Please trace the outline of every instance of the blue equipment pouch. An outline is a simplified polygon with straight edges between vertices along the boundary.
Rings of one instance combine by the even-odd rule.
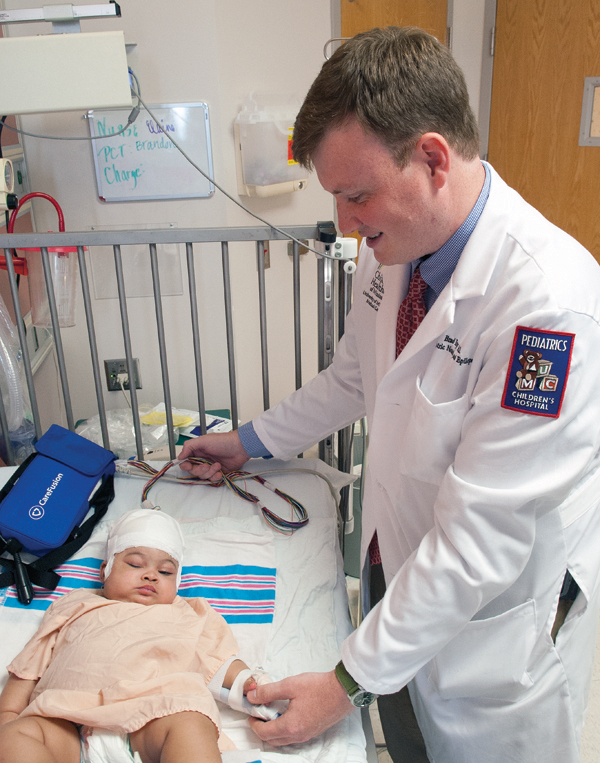
[[[0,555],[0,565],[9,569],[0,575],[0,588],[16,584],[19,601],[27,606],[33,599],[32,583],[51,590],[55,589],[60,577],[51,570],[74,554],[89,538],[94,527],[105,513],[114,496],[115,454],[64,428],[54,425],[36,443],[36,451],[19,468],[0,491]],[[24,564],[20,555],[22,550],[41,557],[29,564]],[[81,524],[92,507],[95,512]],[[6,558],[6,552],[13,558]]]

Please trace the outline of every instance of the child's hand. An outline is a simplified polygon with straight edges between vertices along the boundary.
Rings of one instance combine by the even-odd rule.
[[[248,693],[248,692],[257,689],[257,684],[255,678],[251,675],[245,682],[243,688],[243,693],[245,697]]]
[[[282,714],[286,712],[289,704],[288,700],[279,700],[272,703],[258,704],[252,704],[246,697],[245,701],[252,709],[250,712],[251,715],[265,721],[274,720]],[[253,676],[248,680],[244,686],[244,695],[260,686],[274,682],[267,672],[261,668],[256,668],[253,673]],[[252,680],[254,685],[249,685]]]
[[[238,711],[246,713],[262,720],[272,720],[276,718],[287,709],[287,703],[285,703],[285,708],[279,706],[276,708],[249,702],[246,696],[248,692],[256,690],[257,686],[263,683],[268,683],[272,681],[265,672],[259,669],[252,672],[247,668],[243,670],[239,671],[231,687],[228,702],[229,706]],[[281,703],[274,704],[281,705]]]

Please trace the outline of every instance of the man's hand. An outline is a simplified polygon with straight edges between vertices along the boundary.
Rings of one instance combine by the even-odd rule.
[[[248,693],[247,699],[254,704],[267,703],[283,699],[290,699],[289,709],[277,719],[266,723],[250,717],[249,722],[254,733],[262,740],[273,746],[279,746],[304,742],[319,735],[348,715],[355,709],[336,677],[333,671],[328,673],[306,673],[288,678],[276,683],[265,684]]]
[[[186,441],[178,458],[182,460],[191,457],[204,458],[215,463],[210,465],[200,464],[191,464],[187,461],[181,464],[181,469],[190,473],[194,476],[205,480],[218,481],[221,477],[223,472],[237,471],[250,459],[241,442],[237,431],[223,433],[212,433],[192,439]]]

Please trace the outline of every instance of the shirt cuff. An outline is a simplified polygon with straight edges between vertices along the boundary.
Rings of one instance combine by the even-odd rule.
[[[272,458],[272,455],[269,450],[265,447],[255,431],[252,422],[249,422],[239,427],[237,431],[241,442],[249,457],[254,458]]]

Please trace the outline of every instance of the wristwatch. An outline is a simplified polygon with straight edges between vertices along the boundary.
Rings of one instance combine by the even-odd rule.
[[[350,700],[355,707],[363,707],[371,705],[377,698],[378,695],[367,691],[357,683],[347,671],[342,661],[336,665],[335,672],[336,676],[342,687],[347,693]]]

